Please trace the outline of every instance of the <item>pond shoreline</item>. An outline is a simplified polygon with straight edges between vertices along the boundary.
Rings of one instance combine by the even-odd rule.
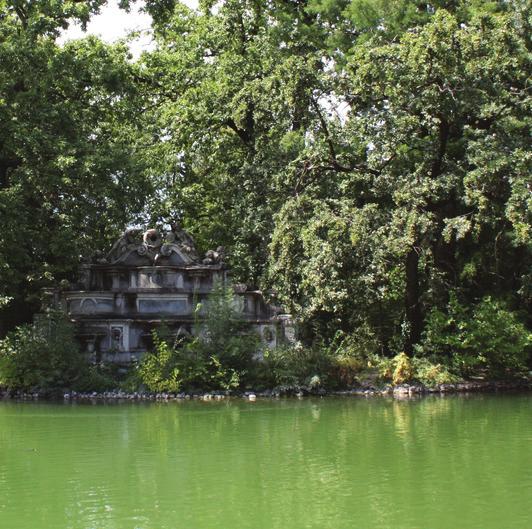
[[[283,397],[294,397],[298,398],[309,397],[376,397],[413,398],[437,394],[441,395],[467,393],[491,393],[517,391],[532,391],[532,379],[520,379],[522,380],[492,381],[470,381],[451,384],[443,384],[430,387],[418,384],[411,384],[376,386],[368,384],[341,390],[328,390],[324,388],[313,388],[302,386],[281,386],[270,390],[224,391],[202,391],[175,393],[127,392],[119,390],[100,392],[52,392],[48,391],[20,392],[0,391],[0,399],[5,400],[26,400],[101,401],[168,401],[201,400],[245,399],[251,401],[258,399],[273,399]]]

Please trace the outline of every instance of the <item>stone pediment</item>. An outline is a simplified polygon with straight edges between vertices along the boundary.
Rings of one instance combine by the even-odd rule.
[[[167,266],[183,266],[196,264],[200,262],[192,236],[175,224],[170,232],[162,233],[155,229],[149,229],[143,233],[136,229],[129,229],[116,241],[106,256],[97,256],[96,263],[100,264],[134,266],[162,265]]]

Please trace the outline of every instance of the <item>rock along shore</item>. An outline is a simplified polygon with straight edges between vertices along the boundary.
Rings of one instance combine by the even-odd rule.
[[[308,397],[344,396],[373,397],[413,398],[431,394],[482,393],[509,391],[532,391],[532,380],[512,380],[510,381],[470,381],[451,384],[443,384],[429,387],[417,384],[406,384],[395,386],[390,385],[380,386],[364,385],[342,390],[327,390],[323,388],[312,388],[304,386],[280,386],[271,390],[255,391],[226,391],[167,393],[137,392],[127,392],[119,390],[100,392],[46,392],[42,391],[24,392],[6,392],[0,393],[1,399],[30,400],[49,399],[69,401],[172,401],[195,400],[222,400],[230,398],[242,398],[252,401],[259,399],[287,397]]]

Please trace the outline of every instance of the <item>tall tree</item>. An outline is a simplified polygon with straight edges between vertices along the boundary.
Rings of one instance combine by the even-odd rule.
[[[315,161],[309,171],[309,161],[298,170],[308,179],[301,196],[289,201],[278,215],[272,246],[272,279],[286,304],[309,310],[308,319],[336,319],[333,328],[354,326],[366,317],[379,332],[383,345],[412,352],[422,333],[425,307],[445,304],[449,290],[458,289],[470,301],[483,294],[507,295],[521,308],[530,303],[528,288],[530,257],[530,156],[526,148],[529,130],[529,57],[526,40],[514,14],[472,12],[466,23],[446,10],[438,10],[424,27],[413,28],[392,42],[378,36],[358,46],[350,57],[341,85],[351,108],[345,125],[324,122],[312,152]],[[334,195],[319,182],[337,182]]]
[[[147,127],[159,141],[151,148],[151,169],[160,192],[149,207],[154,219],[163,221],[175,215],[184,217],[204,247],[221,243],[230,247],[232,264],[239,279],[273,286],[287,307],[322,335],[368,327],[379,336],[383,349],[412,351],[422,333],[426,307],[445,304],[449,290],[455,288],[470,297],[485,292],[512,292],[513,303],[526,303],[525,259],[529,259],[526,178],[527,31],[529,16],[525,3],[461,1],[409,1],[321,0],[201,2],[197,11],[176,2],[149,1],[147,7],[153,17],[157,49],[145,57],[142,71],[147,101]],[[485,196],[491,180],[494,195]],[[519,266],[504,265],[519,258]],[[495,267],[489,258],[498,255]]]
[[[230,258],[236,275],[242,280],[258,284],[267,260],[267,248],[273,227],[273,216],[290,192],[291,184],[285,181],[286,168],[296,160],[304,148],[307,136],[317,122],[315,108],[321,92],[326,65],[321,46],[327,30],[317,22],[318,16],[305,8],[305,2],[230,1],[221,3],[201,2],[198,12],[176,2],[149,2],[148,7],[153,16],[157,49],[145,57],[146,95],[152,101],[153,111],[145,116],[159,141],[152,149],[153,173],[158,180],[161,193],[150,206],[154,218],[164,220],[173,215],[183,216],[203,247],[224,244],[230,248]]]
[[[126,46],[121,45],[109,46],[92,37],[60,46],[55,41],[60,32],[73,18],[86,23],[91,12],[97,11],[102,2],[28,2],[2,0],[0,19],[0,186],[0,293],[15,298],[2,312],[4,327],[28,318],[38,306],[39,289],[55,280],[69,277],[75,268],[80,255],[103,243],[141,210],[149,185],[143,177],[141,160],[136,149],[141,137],[136,119],[141,109],[137,103],[133,73]]]

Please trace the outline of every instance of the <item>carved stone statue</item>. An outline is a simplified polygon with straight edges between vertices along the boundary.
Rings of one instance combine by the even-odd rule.
[[[194,260],[198,260],[199,257],[197,253],[195,242],[192,236],[187,232],[183,229],[180,223],[176,221],[171,224],[171,231],[167,233],[166,239],[167,243],[171,243],[176,244],[186,253],[191,256]]]
[[[106,257],[107,262],[113,262],[120,258],[123,254],[130,250],[134,248],[138,245],[138,239],[139,229],[127,229],[122,235],[114,244],[109,252]]]
[[[144,244],[150,248],[159,248],[162,244],[162,237],[156,229],[148,229],[143,235],[143,240]]]
[[[104,254],[101,250],[97,250],[94,254],[93,258],[93,262],[97,264],[105,264],[108,262]]]
[[[216,250],[210,250],[206,252],[205,257],[202,262],[203,264],[207,265],[220,264],[224,264],[225,256],[225,250],[223,246],[219,246]]]

